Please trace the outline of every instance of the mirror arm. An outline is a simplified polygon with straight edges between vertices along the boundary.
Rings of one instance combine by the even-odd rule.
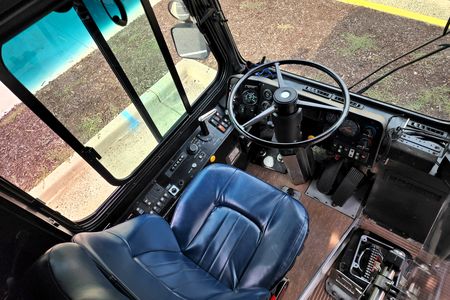
[[[216,13],[216,10],[213,8],[208,8],[208,9],[202,18],[199,20],[197,25],[200,26]]]

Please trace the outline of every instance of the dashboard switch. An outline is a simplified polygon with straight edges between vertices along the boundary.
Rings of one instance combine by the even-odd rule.
[[[348,153],[348,157],[352,158],[353,157],[355,153],[355,149],[351,148]]]
[[[169,193],[173,195],[174,196],[176,196],[178,194],[179,190],[179,188],[174,185],[172,185],[169,189]]]
[[[192,143],[190,144],[189,145],[187,149],[187,152],[192,155],[196,154],[198,152],[199,148],[197,144]]]

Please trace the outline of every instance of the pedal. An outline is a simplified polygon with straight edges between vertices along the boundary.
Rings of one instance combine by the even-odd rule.
[[[322,193],[327,195],[331,193],[338,174],[343,164],[344,160],[340,160],[331,163],[327,167],[322,173],[317,183],[317,189]]]
[[[280,189],[284,192],[293,198],[299,201],[300,201],[301,196],[301,192],[287,186],[284,186]]]
[[[339,206],[343,206],[346,201],[354,192],[361,181],[364,177],[364,173],[353,167],[352,167],[338,187],[335,192],[331,197],[334,205]]]

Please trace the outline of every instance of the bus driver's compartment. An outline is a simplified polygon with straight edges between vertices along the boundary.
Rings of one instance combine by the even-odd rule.
[[[292,1],[144,0],[13,0],[0,3],[0,245],[0,294],[2,299],[340,299],[351,300],[450,299],[449,252],[450,128],[448,48],[450,6],[443,2],[372,0],[333,1],[317,0]]]

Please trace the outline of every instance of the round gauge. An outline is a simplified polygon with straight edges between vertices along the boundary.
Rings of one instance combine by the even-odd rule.
[[[345,120],[341,126],[339,128],[339,132],[345,136],[349,137],[353,137],[357,135],[359,132],[359,125],[355,122],[351,120]]]
[[[263,101],[260,105],[261,109],[264,110],[265,110],[270,107],[270,103],[267,101]]]
[[[269,89],[265,89],[263,92],[264,99],[267,100],[271,100],[273,95],[272,91]]]
[[[257,103],[258,99],[256,92],[253,90],[245,90],[242,94],[243,103],[247,105],[254,105]]]

